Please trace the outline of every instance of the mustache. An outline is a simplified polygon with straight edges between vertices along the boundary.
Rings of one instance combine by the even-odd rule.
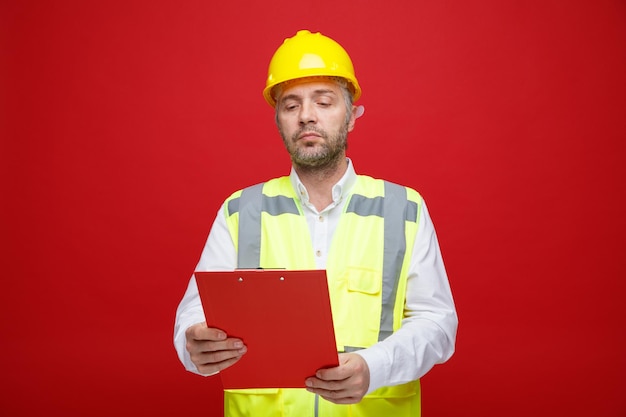
[[[322,129],[312,126],[304,126],[292,135],[292,140],[295,141],[303,134],[306,133],[313,132],[317,134],[326,139],[327,137],[327,133]]]

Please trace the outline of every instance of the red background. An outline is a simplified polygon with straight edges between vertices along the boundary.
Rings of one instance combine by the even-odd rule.
[[[268,60],[282,39],[303,28],[328,34],[347,47],[355,64],[367,111],[350,137],[349,153],[359,172],[414,186],[425,196],[436,225],[460,317],[456,355],[423,378],[424,416],[626,415],[624,296],[626,270],[624,201],[626,118],[626,4],[622,1],[409,1],[385,2],[308,1],[278,2],[141,1],[0,1],[0,85],[2,290],[0,294],[1,374],[0,415],[110,416],[123,412],[139,415],[218,415],[222,410],[219,380],[187,374],[177,360],[171,341],[174,314],[220,203],[234,189],[289,172],[289,163],[273,123],[273,113],[261,96]]]

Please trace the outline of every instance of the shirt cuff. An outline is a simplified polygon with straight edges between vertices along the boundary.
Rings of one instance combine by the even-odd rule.
[[[354,352],[359,355],[364,359],[368,366],[370,375],[370,383],[366,395],[376,390],[377,389],[387,385],[388,376],[387,371],[390,367],[388,358],[384,350],[373,347],[364,349]]]

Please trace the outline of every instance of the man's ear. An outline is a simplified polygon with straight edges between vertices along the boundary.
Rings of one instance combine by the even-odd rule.
[[[364,106],[360,105],[358,106],[354,105],[352,106],[351,117],[348,126],[348,131],[350,132],[354,129],[356,120],[364,114]]]

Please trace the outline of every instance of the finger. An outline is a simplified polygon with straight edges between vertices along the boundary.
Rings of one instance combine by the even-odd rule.
[[[202,336],[207,339],[217,341],[224,340],[228,337],[227,336],[226,332],[222,331],[221,329],[213,328],[205,328],[201,335]]]
[[[352,394],[349,390],[341,389],[337,390],[333,390],[318,388],[313,388],[307,387],[307,391],[318,395],[328,401],[332,402],[336,404],[353,404],[359,402],[361,397]]]
[[[244,346],[243,348],[234,350],[222,350],[203,352],[195,352],[190,355],[193,361],[201,364],[216,363],[222,362],[228,360],[239,357],[243,355],[247,352],[247,348]]]
[[[351,359],[351,355],[343,353],[339,355],[339,366],[329,368],[325,368],[319,369],[316,373],[316,377],[323,380],[329,381],[334,380],[338,381],[348,379],[352,374],[352,370],[350,366]]]
[[[344,381],[323,380],[315,377],[310,377],[305,380],[305,385],[309,388],[316,389],[318,394],[325,393],[335,392],[340,391],[344,389]]]
[[[204,374],[214,374],[233,365],[240,360],[242,356],[238,356],[230,359],[215,363],[196,364],[198,371]]]
[[[233,350],[240,350],[245,347],[245,345],[242,340],[235,338],[228,338],[228,339],[221,341],[199,340],[201,341],[196,340],[188,341],[189,348],[187,349],[191,352],[192,350],[196,352],[209,352]]]
[[[190,359],[196,366],[201,373],[208,374],[212,374],[220,371],[236,363],[247,351],[247,347],[244,346],[240,349],[221,350],[205,352],[197,351],[190,351]]]
[[[337,368],[332,368],[317,370],[316,375],[317,379],[324,381],[341,381],[349,377],[345,373],[341,367],[335,367]]]
[[[362,383],[364,379],[369,379],[369,369],[364,359],[360,355],[349,353],[344,353],[339,355],[340,365],[336,367],[320,369],[316,372],[316,377],[325,381],[345,381],[351,379],[356,378],[355,383]]]
[[[340,365],[337,367],[317,370],[315,377],[309,377],[305,381],[308,390],[338,404],[345,404],[357,402],[366,394],[369,383],[369,370],[365,361],[360,356],[352,354],[342,354],[340,357]]]
[[[336,404],[340,404],[344,405],[349,404],[355,404],[359,402],[360,402],[361,398],[359,397],[340,397],[338,398],[334,396],[330,396],[320,395],[325,400]]]
[[[220,329],[207,327],[206,322],[202,322],[191,326],[186,330],[186,335],[187,339],[200,340],[210,340],[214,341],[225,340],[227,337],[227,333]]]

